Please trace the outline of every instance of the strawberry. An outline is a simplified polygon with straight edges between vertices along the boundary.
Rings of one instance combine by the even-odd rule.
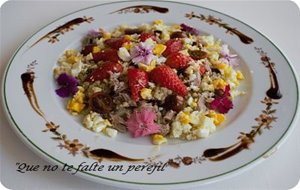
[[[138,101],[139,99],[139,94],[142,89],[148,85],[148,76],[147,72],[144,71],[136,68],[129,68],[128,71],[128,76],[127,74],[129,86],[131,91],[132,97],[134,101]]]
[[[130,42],[130,40],[125,38],[126,37],[117,37],[119,38],[114,38],[108,39],[104,41],[104,44],[110,47],[110,48],[117,49],[117,50],[121,47],[122,47],[123,44],[127,42]]]
[[[192,60],[191,57],[178,52],[174,53],[173,53],[168,56],[166,60],[165,64],[172,68],[179,69],[183,69],[187,67],[189,62]]]
[[[169,55],[176,52],[180,51],[183,47],[183,45],[180,39],[171,39],[167,41],[165,45],[167,46],[165,51],[163,52],[163,56],[167,57]]]
[[[153,34],[144,32],[140,34],[140,38],[139,36],[141,42],[143,42],[147,40],[149,38],[151,38],[154,42],[156,40],[155,36]]]
[[[150,72],[150,80],[157,84],[158,84],[163,87],[165,87],[171,90],[181,96],[186,96],[188,92],[187,88],[177,75],[170,67],[165,65],[162,65],[157,67]]]
[[[91,54],[93,55],[93,60],[97,63],[99,61],[105,61],[118,62],[119,58],[118,55],[118,51],[115,49],[107,48],[109,49],[105,49],[100,52],[95,53]]]
[[[100,81],[109,78],[111,73],[118,73],[123,71],[123,66],[121,64],[113,62],[105,62],[99,67],[91,72],[91,74],[87,77],[85,81],[89,82]]]

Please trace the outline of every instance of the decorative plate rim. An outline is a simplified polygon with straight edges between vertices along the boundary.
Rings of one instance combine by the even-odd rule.
[[[273,41],[272,41],[261,32],[249,25],[242,21],[224,13],[208,8],[197,5],[187,3],[170,1],[154,0],[150,2],[157,2],[155,3],[163,2],[172,3],[182,5],[186,5],[208,10],[223,15],[243,24],[256,32],[272,44],[286,61],[288,65],[292,72],[293,78],[297,87],[296,92],[296,108],[292,118],[287,128],[277,141],[268,149],[254,159],[238,167],[226,172],[216,175],[200,179],[185,181],[176,182],[160,183],[151,183],[131,181],[120,180],[98,175],[83,171],[79,171],[79,174],[85,178],[87,178],[86,175],[92,176],[102,180],[102,182],[108,184],[106,180],[112,181],[118,183],[125,183],[135,185],[166,185],[164,186],[183,184],[201,182],[207,183],[215,181],[221,177],[228,177],[234,174],[235,170],[239,173],[245,170],[251,166],[257,165],[262,159],[264,155],[271,151],[275,148],[279,148],[283,144],[287,138],[292,132],[295,126],[294,124],[300,114],[299,108],[300,106],[299,96],[300,92],[299,85],[298,83],[299,79],[293,66],[289,60]],[[28,147],[35,152],[40,156],[47,159],[47,161],[59,163],[59,167],[65,163],[55,158],[44,151],[37,145],[30,140],[23,132],[18,125],[14,119],[7,104],[6,93],[6,83],[7,75],[9,71],[11,65],[15,57],[23,46],[39,32],[48,26],[68,16],[84,10],[85,10],[106,5],[117,4],[129,2],[143,2],[139,0],[124,0],[126,1],[111,2],[98,4],[74,11],[68,14],[62,16],[45,25],[39,29],[30,36],[17,48],[12,56],[9,61],[3,73],[2,82],[2,104],[9,122],[12,127],[17,134]]]

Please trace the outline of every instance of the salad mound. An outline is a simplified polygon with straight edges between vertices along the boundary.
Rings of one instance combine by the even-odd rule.
[[[185,24],[166,25],[162,20],[156,20],[152,23],[135,26],[120,25],[110,33],[102,29],[89,31],[82,41],[82,47],[79,51],[75,49],[66,50],[59,59],[53,73],[58,86],[56,94],[63,98],[68,98],[66,108],[72,115],[83,115],[83,126],[97,133],[103,133],[108,136],[115,137],[119,133],[130,133],[133,138],[145,136],[150,136],[153,144],[159,144],[166,143],[168,138],[177,138],[185,140],[191,140],[209,137],[226,119],[226,114],[234,107],[233,102],[234,98],[245,93],[237,89],[244,77],[241,71],[236,69],[239,61],[237,55],[230,52],[228,45],[222,43],[211,35],[202,34],[196,29]]]

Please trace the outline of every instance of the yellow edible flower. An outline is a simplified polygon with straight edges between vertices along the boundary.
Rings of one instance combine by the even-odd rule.
[[[167,142],[167,140],[163,135],[159,134],[155,134],[153,135],[152,136],[152,143],[155,145],[159,145]]]
[[[153,54],[158,55],[156,56],[160,56],[166,49],[166,46],[162,44],[156,44],[153,49]]]
[[[238,80],[243,80],[244,78],[244,76],[241,71],[238,70],[236,73],[237,75],[236,76]]]
[[[213,80],[212,83],[215,89],[226,89],[224,88],[228,85],[227,84],[223,79],[215,79],[217,80]]]

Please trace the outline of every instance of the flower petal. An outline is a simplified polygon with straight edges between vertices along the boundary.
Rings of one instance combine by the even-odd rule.
[[[68,87],[62,87],[56,90],[55,91],[57,95],[63,98],[65,98],[69,96],[70,95],[70,91],[69,91]]]
[[[138,57],[134,57],[132,60],[132,62],[136,64],[140,63],[144,63],[144,57],[142,56],[136,56]]]
[[[63,87],[56,90],[57,95],[59,95],[61,97],[67,97],[72,94],[73,96],[78,90],[78,86],[77,88],[78,82],[78,80],[76,78],[66,74],[67,73],[61,73],[57,79],[56,79],[58,84]]]
[[[69,78],[69,76],[65,73],[61,73],[63,74],[60,74],[56,80],[59,85],[64,85],[68,84]]]
[[[151,109],[149,109],[145,108],[140,111],[134,111],[129,118],[126,123],[128,129],[134,138],[142,136],[144,136],[160,132],[160,126],[153,122],[156,118],[156,116],[155,112],[151,111]]]

